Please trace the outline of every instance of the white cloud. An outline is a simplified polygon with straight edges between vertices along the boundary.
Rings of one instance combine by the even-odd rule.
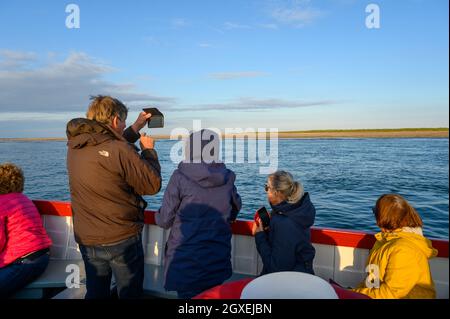
[[[233,22],[226,22],[224,23],[224,27],[226,30],[239,29],[251,29],[252,27],[248,25],[241,24]]]
[[[29,121],[33,122],[38,121],[67,121],[72,118],[80,117],[84,117],[84,112],[51,112],[53,113],[45,112],[25,112],[27,113],[19,112],[4,112],[6,113],[0,112],[0,122],[8,122],[25,121]]]
[[[198,46],[202,48],[211,48],[214,46],[209,43],[199,43]]]
[[[252,24],[252,25],[233,22],[225,22],[223,25],[223,30],[229,31],[232,30],[243,30],[248,29],[246,30],[255,29],[270,29],[274,30],[278,29],[278,25],[274,23],[268,23]],[[221,30],[215,29],[215,31],[219,31],[222,33],[224,32]]]
[[[218,80],[228,80],[242,78],[250,78],[266,76],[268,74],[264,72],[254,71],[241,71],[239,72],[225,72],[213,73],[209,74],[209,77]]]
[[[278,2],[276,6],[271,10],[271,17],[276,21],[281,24],[287,25],[298,28],[302,27],[313,22],[324,15],[324,13],[322,10],[312,7],[310,3],[312,1],[304,0],[296,0],[288,2]]]
[[[0,56],[8,60],[23,60],[27,61],[28,60],[32,60],[36,59],[36,54],[32,52],[23,52],[4,49],[0,50]]]
[[[330,105],[339,103],[339,101],[325,100],[310,101],[290,100],[275,98],[267,98],[265,99],[249,97],[243,97],[226,103],[208,104],[204,104],[196,106],[174,107],[170,108],[171,111],[208,111],[225,110],[230,111],[234,110],[239,111],[268,110],[272,110],[282,108],[288,108],[290,109],[306,107],[321,106]]]
[[[278,25],[277,24],[273,24],[274,23],[270,24],[259,24],[258,27],[265,29],[269,29],[276,30],[278,29]]]
[[[181,18],[175,18],[170,21],[172,27],[175,28],[183,28],[189,26],[189,22],[185,19]]]
[[[52,61],[46,64],[39,64],[34,54],[9,51],[0,53],[0,112],[56,112],[85,111],[88,104],[90,95],[112,95],[127,103],[146,103],[169,104],[174,102],[174,98],[157,96],[138,92],[133,83],[115,83],[105,80],[103,76],[116,70],[112,67],[96,60],[84,53],[71,53],[62,61]]]
[[[36,55],[32,52],[21,52],[9,50],[0,50],[0,69],[15,69],[24,67],[27,64],[36,60]]]

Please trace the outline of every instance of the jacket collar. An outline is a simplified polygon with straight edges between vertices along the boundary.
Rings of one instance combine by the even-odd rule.
[[[310,193],[306,192],[303,196],[298,202],[294,203],[290,203],[286,201],[284,201],[276,205],[274,205],[270,204],[271,207],[274,213],[283,214],[285,214],[297,208],[302,206],[302,205],[306,199],[307,198],[309,198],[309,194]]]
[[[96,121],[83,118],[76,118],[71,120],[67,123],[66,132],[68,139],[75,137],[81,134],[87,133],[92,134],[94,133],[107,134],[119,140],[123,140],[123,137],[119,134],[109,125],[101,123]]]
[[[110,126],[96,121],[83,118],[75,118],[68,122],[66,130],[68,141],[68,146],[72,148],[81,148],[88,145],[97,145],[109,140],[113,139],[117,140],[124,141],[126,140],[119,134]]]
[[[392,231],[386,232],[388,231],[377,233],[375,236],[377,240],[384,240],[388,241],[397,238],[407,236],[410,234],[420,236],[424,237],[423,236],[423,232],[421,227],[411,228],[413,227],[402,227],[404,228],[399,228]]]

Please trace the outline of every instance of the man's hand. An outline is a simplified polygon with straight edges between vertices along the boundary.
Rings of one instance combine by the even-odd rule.
[[[142,151],[146,149],[154,149],[154,144],[155,142],[153,138],[149,136],[148,137],[145,133],[141,135],[140,140],[140,146]]]
[[[150,118],[152,116],[151,113],[147,113],[143,111],[142,111],[132,126],[131,126],[134,132],[139,133],[140,130],[145,126],[147,122]]]

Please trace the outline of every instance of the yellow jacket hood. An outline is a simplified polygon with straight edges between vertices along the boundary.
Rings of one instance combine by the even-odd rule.
[[[428,259],[432,258],[437,256],[438,251],[432,247],[432,242],[425,237],[417,233],[402,229],[398,229],[392,232],[380,232],[375,235],[376,239],[383,244],[389,241],[396,239],[404,239],[415,246],[423,252]]]

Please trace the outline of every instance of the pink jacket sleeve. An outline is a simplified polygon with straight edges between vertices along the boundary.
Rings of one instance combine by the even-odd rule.
[[[0,253],[3,251],[6,245],[6,227],[5,218],[0,216]]]

